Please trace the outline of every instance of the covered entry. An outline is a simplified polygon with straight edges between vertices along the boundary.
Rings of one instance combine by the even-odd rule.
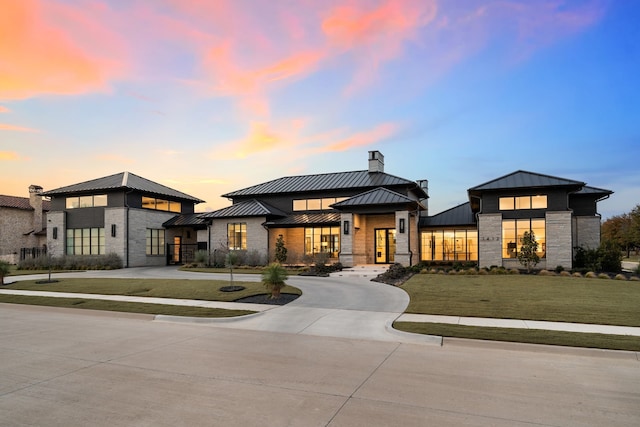
[[[386,229],[375,229],[375,264],[387,264],[395,262],[396,244],[396,229],[384,228]]]

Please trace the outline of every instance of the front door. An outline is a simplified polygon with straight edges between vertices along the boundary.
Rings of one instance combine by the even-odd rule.
[[[174,241],[172,259],[172,263],[175,264],[179,264],[182,262],[181,255],[181,237],[177,236],[175,238],[174,236]]]
[[[375,229],[375,264],[386,264],[393,263],[396,250],[396,244],[395,229]]]

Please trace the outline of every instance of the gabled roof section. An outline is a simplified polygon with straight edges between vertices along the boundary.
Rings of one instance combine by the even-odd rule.
[[[573,194],[581,195],[584,194],[605,195],[608,195],[613,194],[613,191],[594,187],[588,186],[584,186],[581,190]]]
[[[30,204],[30,200],[29,198],[13,196],[0,195],[0,207],[17,209],[24,210],[35,210]],[[50,201],[46,200],[42,200],[43,211],[50,211]]]
[[[402,185],[409,186],[414,186],[418,191],[422,191],[416,182],[385,173],[381,172],[370,172],[366,170],[362,171],[357,171],[321,174],[296,176],[284,177],[222,195],[229,198],[244,196],[256,196],[261,195],[306,192],[347,189]]]
[[[318,225],[340,225],[340,213],[334,212],[329,213],[320,213],[300,214],[296,214],[266,222],[265,225],[284,226]]]
[[[417,201],[413,200],[406,196],[385,188],[379,187],[357,195],[332,205],[331,207],[339,210],[343,208],[358,206],[387,205],[392,205],[412,203],[418,203]]]
[[[94,193],[98,191],[121,190],[136,190],[145,193],[162,196],[191,201],[197,203],[202,203],[202,200],[139,176],[129,172],[122,172],[120,173],[75,184],[44,192],[43,195],[53,196],[62,195],[68,195],[78,193]]]
[[[177,215],[172,218],[164,223],[163,222],[163,227],[168,228],[183,227],[206,228],[207,222],[206,220],[201,218],[202,213],[195,213],[191,214],[183,214]]]
[[[476,218],[472,211],[470,202],[466,202],[435,215],[427,217],[420,217],[419,227],[442,227],[476,225]]]
[[[558,187],[582,187],[586,183],[578,181],[520,170],[514,172],[495,179],[475,187],[468,189],[469,193],[479,193],[485,191],[501,190],[525,188]]]
[[[200,215],[201,218],[205,219],[218,218],[241,217],[270,216],[286,216],[287,214],[278,209],[271,206],[266,203],[253,199],[251,200],[245,201],[234,204],[228,207]]]

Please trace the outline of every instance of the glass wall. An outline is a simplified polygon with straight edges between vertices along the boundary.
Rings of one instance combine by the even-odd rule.
[[[330,258],[337,258],[340,250],[340,227],[315,227],[311,228],[305,228],[305,254],[310,255],[321,253],[328,253]]]
[[[421,232],[421,261],[478,261],[478,237],[477,230],[473,229],[458,229],[456,230],[430,230]]]
[[[66,250],[66,255],[100,255],[105,254],[105,235],[104,228],[84,228],[80,229],[67,229]]]
[[[525,231],[533,234],[538,245],[538,249],[537,253],[540,258],[544,258],[546,253],[546,224],[545,219],[520,219],[516,220],[502,220],[502,244],[503,258],[508,258],[512,259],[517,258]]]

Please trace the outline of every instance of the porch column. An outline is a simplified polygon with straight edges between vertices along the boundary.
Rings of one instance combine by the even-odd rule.
[[[354,265],[353,246],[355,230],[353,219],[353,214],[349,213],[341,213],[340,222],[340,247],[339,260],[341,264],[346,267],[351,267]]]
[[[396,211],[395,216],[396,242],[395,262],[403,265],[404,266],[411,266],[410,236],[410,232],[411,228],[409,211]]]

